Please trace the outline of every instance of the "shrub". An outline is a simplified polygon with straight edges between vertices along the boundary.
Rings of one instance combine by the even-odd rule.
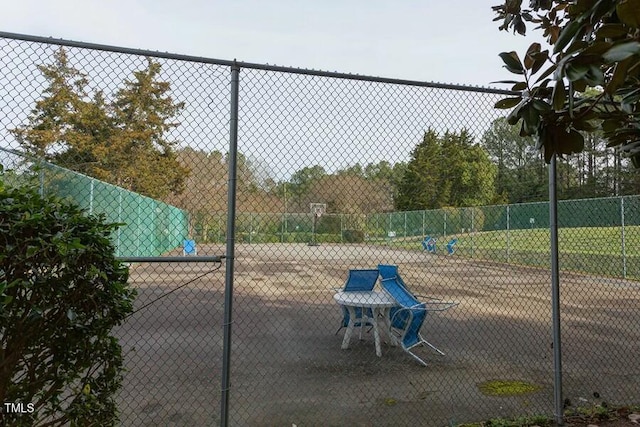
[[[345,242],[350,243],[363,243],[365,239],[365,235],[364,231],[360,230],[344,230],[343,235]]]
[[[86,215],[77,207],[56,197],[42,197],[30,188],[5,188],[0,174],[0,247],[6,248],[0,254],[0,402],[31,404],[33,413],[2,415],[8,425],[24,426],[39,425],[113,425],[118,421],[114,395],[121,385],[123,366],[120,343],[110,333],[111,329],[122,322],[133,309],[134,291],[127,287],[128,270],[114,258],[114,248],[108,237],[118,225],[104,224],[104,217]]]

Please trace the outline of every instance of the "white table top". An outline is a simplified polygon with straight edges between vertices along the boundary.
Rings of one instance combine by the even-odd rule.
[[[383,291],[340,291],[334,295],[334,298],[338,304],[356,307],[391,307],[397,305],[396,301],[387,293]]]

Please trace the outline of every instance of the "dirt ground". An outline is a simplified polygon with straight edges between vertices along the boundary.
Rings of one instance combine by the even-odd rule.
[[[553,360],[549,271],[383,247],[352,245],[257,244],[236,246],[229,394],[228,425],[251,426],[287,426],[346,425],[367,426],[408,425],[445,426],[494,418],[553,413]],[[120,399],[123,426],[192,426],[219,425],[223,408],[221,404],[225,267],[205,275],[217,266],[197,263],[138,264],[131,269],[131,283],[139,292],[137,307],[156,301],[134,314],[118,331],[128,369]],[[640,283],[569,273],[562,273],[563,396],[579,407],[640,403],[640,312]],[[352,338],[349,349],[341,350],[340,310],[333,300],[334,289],[342,286],[350,268],[373,268],[379,263],[397,264],[402,277],[416,294],[460,302],[457,308],[428,317],[422,330],[427,339],[447,353],[442,357],[425,348],[416,351],[429,362],[428,368],[418,364],[399,348],[384,343],[382,358],[375,355],[372,333]],[[478,386],[490,380],[522,380],[539,386],[537,392],[513,396],[485,396]],[[225,254],[221,246],[198,247],[199,256]]]

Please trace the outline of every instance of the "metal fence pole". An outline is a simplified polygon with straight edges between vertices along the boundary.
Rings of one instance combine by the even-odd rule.
[[[623,278],[627,278],[627,271],[626,248],[626,241],[625,218],[625,212],[624,197],[620,197],[621,225],[621,236],[622,256]]]
[[[94,184],[95,180],[91,178],[90,183],[90,187],[89,206],[89,213],[90,215],[93,214],[93,209],[94,189]]]
[[[444,225],[443,236],[444,237],[446,238],[447,234],[447,215],[445,210],[443,216],[444,220],[443,221]]]
[[[471,258],[473,258],[474,254],[474,243],[475,245],[474,239],[475,231],[474,216],[475,208],[471,208],[471,231],[470,229],[471,235]]]
[[[221,380],[222,384],[221,391],[221,412],[220,425],[224,427],[228,426],[228,415],[230,384],[231,327],[232,319],[233,289],[235,244],[236,184],[237,172],[238,115],[239,77],[240,67],[235,63],[231,69],[230,129],[229,171],[228,184],[228,206],[226,250],[225,297],[223,329],[223,354]]]
[[[510,207],[508,204],[506,207],[506,252],[507,262],[510,262]]]
[[[407,212],[405,212],[404,215],[404,236],[406,239],[407,235]]]
[[[560,313],[560,294],[558,244],[558,226],[557,209],[558,205],[557,196],[556,167],[556,154],[553,154],[549,168],[549,213],[551,241],[551,256],[552,312],[553,344],[554,370],[554,414],[556,423],[561,427],[563,424],[562,370],[561,334]]]
[[[39,196],[44,197],[45,174],[44,169],[44,162],[41,158],[40,160],[39,181]]]
[[[121,188],[118,192],[118,223],[122,223],[122,190]],[[118,227],[117,230],[116,256],[120,256],[121,238],[121,231],[122,227]]]

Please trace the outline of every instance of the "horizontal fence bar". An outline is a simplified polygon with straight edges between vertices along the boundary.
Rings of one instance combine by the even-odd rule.
[[[224,60],[204,57],[169,53],[142,49],[128,48],[102,44],[83,42],[47,37],[36,36],[0,31],[0,37],[31,42],[50,44],[60,46],[72,47],[142,56],[146,56],[181,61],[211,64],[225,66],[235,66],[243,68],[294,74],[309,75],[313,76],[363,81],[410,86],[434,88],[470,92],[487,93],[509,95],[519,95],[520,93],[509,90],[476,86],[439,83],[379,77],[355,74],[314,70],[301,68],[252,63],[248,62]]]
[[[147,257],[142,256],[138,257],[117,257],[116,259],[121,262],[144,263],[176,262],[220,262],[227,257],[223,256],[184,256],[162,257]]]

